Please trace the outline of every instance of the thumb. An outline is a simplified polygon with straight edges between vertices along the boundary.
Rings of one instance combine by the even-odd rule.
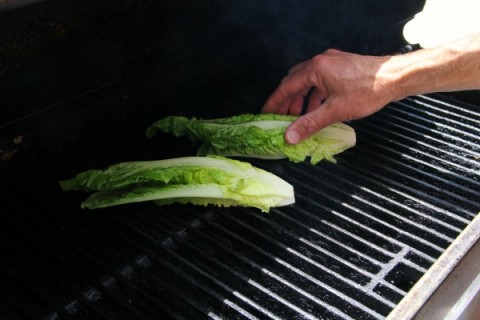
[[[325,127],[336,122],[334,109],[333,111],[330,104],[327,101],[318,108],[300,117],[295,121],[288,126],[285,132],[285,139],[288,144],[295,144],[299,143],[312,135],[316,133]]]

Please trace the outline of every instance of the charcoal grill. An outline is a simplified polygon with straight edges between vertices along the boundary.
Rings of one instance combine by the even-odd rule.
[[[86,194],[61,191],[57,182],[86,169],[103,167],[122,161],[161,159],[194,154],[198,144],[164,135],[148,140],[144,129],[156,119],[172,114],[210,118],[257,111],[291,64],[330,47],[380,54],[399,50],[402,24],[422,7],[418,2],[380,5],[371,2],[339,1],[322,3],[306,2],[302,11],[288,1],[233,4],[208,0],[188,9],[189,2],[123,2],[110,9],[103,2],[73,1],[67,6],[57,1],[47,1],[0,14],[2,44],[0,54],[9,64],[1,68],[3,109],[0,130],[1,207],[0,214],[0,319],[410,319],[418,312],[480,236],[480,148],[479,144],[480,102],[476,92],[422,95],[392,103],[373,116],[349,123],[357,131],[357,146],[337,156],[337,163],[323,162],[316,164],[250,159],[250,163],[281,176],[295,187],[296,204],[274,209],[268,214],[249,208],[223,208],[174,205],[159,207],[146,202],[92,211],[79,209]],[[305,33],[310,27],[302,18],[327,9],[332,13],[324,21],[331,29],[320,28],[317,42]],[[336,29],[351,36],[347,39],[337,36]],[[97,54],[99,61],[88,60]],[[64,19],[55,13],[64,11]]]

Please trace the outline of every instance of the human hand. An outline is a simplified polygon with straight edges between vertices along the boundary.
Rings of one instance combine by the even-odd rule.
[[[333,123],[358,119],[373,114],[391,101],[401,98],[395,90],[395,83],[396,79],[391,72],[382,66],[392,57],[365,56],[330,49],[309,60],[296,65],[290,69],[288,74],[262,107],[262,112],[297,115],[301,114],[305,97],[313,88],[307,107],[307,112],[289,126],[284,134],[287,143],[294,144],[298,143],[327,126]]]

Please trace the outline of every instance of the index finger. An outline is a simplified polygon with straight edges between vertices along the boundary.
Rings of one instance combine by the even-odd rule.
[[[280,109],[287,99],[291,98],[295,95],[300,94],[303,92],[307,92],[314,84],[311,82],[310,77],[308,77],[305,71],[306,68],[301,68],[293,73],[288,75],[282,79],[282,81],[275,91],[271,94],[262,108],[262,112],[273,112],[276,110]]]

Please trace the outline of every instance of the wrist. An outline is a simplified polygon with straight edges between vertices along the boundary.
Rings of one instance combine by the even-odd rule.
[[[386,93],[388,102],[394,101],[398,101],[412,94],[413,83],[410,82],[412,72],[409,67],[409,61],[403,56],[388,56],[379,58],[379,62],[380,66],[378,70],[378,78],[381,79],[383,85],[382,91]]]

